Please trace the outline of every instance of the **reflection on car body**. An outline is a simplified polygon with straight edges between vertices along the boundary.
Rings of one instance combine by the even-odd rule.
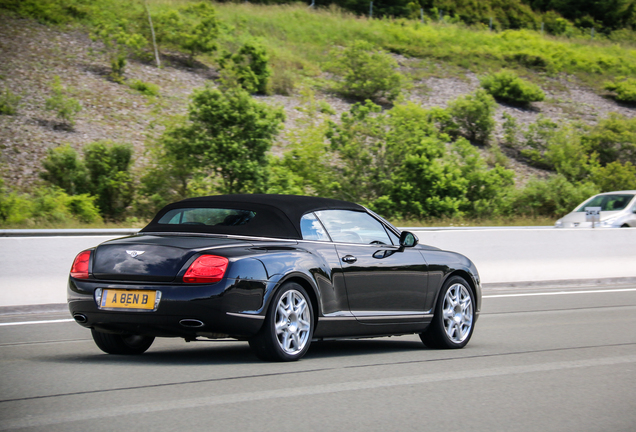
[[[586,220],[586,208],[593,207],[601,208],[600,219],[599,223],[595,223],[595,227],[612,228],[625,227],[636,227],[636,191],[629,190],[625,191],[608,192],[596,195],[590,198],[575,208],[571,213],[556,221],[555,227],[560,228],[592,228],[592,222]]]
[[[284,361],[300,359],[307,352],[312,340],[409,334],[418,334],[427,346],[441,348],[463,348],[471,338],[480,309],[481,291],[478,273],[473,263],[462,255],[419,244],[415,234],[398,230],[376,214],[356,204],[323,198],[276,195],[225,195],[184,200],[167,206],[137,235],[112,240],[80,253],[74,261],[69,279],[68,302],[71,313],[79,324],[90,329],[97,347],[110,354],[140,354],[148,349],[156,337],[181,337],[188,341],[223,338],[246,339],[257,356],[263,359]]]

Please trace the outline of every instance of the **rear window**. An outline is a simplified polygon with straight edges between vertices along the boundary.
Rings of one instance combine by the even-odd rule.
[[[256,215],[256,211],[234,209],[214,208],[181,208],[170,210],[159,219],[158,224],[167,225],[195,225],[218,226],[242,226],[251,222]]]
[[[177,202],[164,207],[147,226],[139,232],[144,233],[191,233],[252,236],[291,239],[300,239],[300,229],[295,227],[288,217],[277,208],[259,203],[243,203],[221,202],[216,205],[208,205],[203,201],[200,206],[198,202]]]
[[[635,195],[632,194],[617,194],[613,195],[604,195],[596,196],[581,205],[577,210],[579,212],[584,212],[586,207],[601,207],[601,211],[617,211],[625,209]]]

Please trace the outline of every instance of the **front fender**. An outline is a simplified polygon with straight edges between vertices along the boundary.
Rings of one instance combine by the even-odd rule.
[[[473,262],[466,257],[458,253],[439,250],[423,250],[422,253],[429,266],[429,294],[427,297],[427,305],[428,309],[433,309],[437,301],[441,288],[448,278],[454,275],[458,275],[464,277],[474,290],[476,307],[476,313],[479,313],[481,306],[481,286],[478,272]]]

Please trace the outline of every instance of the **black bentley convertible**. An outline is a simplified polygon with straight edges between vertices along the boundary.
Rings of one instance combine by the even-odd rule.
[[[474,264],[462,255],[419,244],[417,237],[408,231],[400,231],[366,208],[349,202],[312,197],[275,195],[226,195],[187,199],[167,206],[137,235],[108,241],[79,254],[72,265],[68,287],[68,303],[71,314],[79,324],[90,329],[97,347],[110,354],[141,354],[149,348],[155,337],[181,337],[188,341],[224,338],[247,340],[258,358],[283,361],[296,360],[306,354],[312,340],[418,334],[426,346],[438,348],[463,348],[470,340],[480,310],[481,292],[479,277]]]

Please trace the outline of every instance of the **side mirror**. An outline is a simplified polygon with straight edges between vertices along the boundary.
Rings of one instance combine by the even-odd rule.
[[[403,248],[408,247],[412,247],[418,244],[418,238],[412,233],[407,231],[403,231],[400,236],[400,246]]]

